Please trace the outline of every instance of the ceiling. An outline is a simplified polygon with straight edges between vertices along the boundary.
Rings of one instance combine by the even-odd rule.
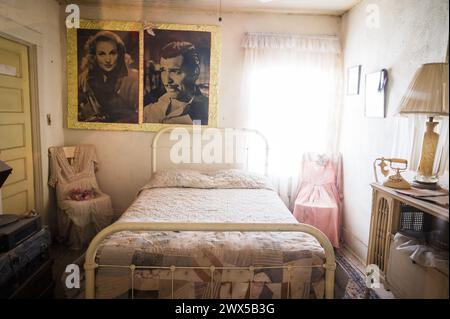
[[[222,12],[272,12],[283,13],[341,15],[362,1],[360,0],[221,0]],[[83,0],[73,1],[66,1],[66,2],[97,5],[105,5],[148,6],[161,8],[180,9],[198,10],[207,11],[218,11],[220,6],[220,0]]]

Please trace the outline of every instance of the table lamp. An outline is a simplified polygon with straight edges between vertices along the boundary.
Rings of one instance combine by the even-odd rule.
[[[428,63],[421,66],[416,72],[407,91],[400,102],[399,114],[423,114],[427,116],[426,129],[423,140],[419,165],[417,174],[414,178],[413,186],[418,188],[435,189],[437,188],[438,177],[433,172],[433,168],[436,151],[439,139],[439,134],[433,131],[439,122],[433,122],[433,118],[437,116],[449,116],[448,83],[448,63]]]

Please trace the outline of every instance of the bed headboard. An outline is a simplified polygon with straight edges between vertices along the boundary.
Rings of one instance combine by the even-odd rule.
[[[176,126],[172,127],[166,127],[157,132],[152,143],[152,174],[163,169],[177,168],[180,169],[192,169],[203,171],[232,168],[237,168],[262,174],[267,175],[268,159],[268,155],[269,149],[267,140],[262,134],[255,130],[249,129],[225,128],[212,128],[197,126]]]

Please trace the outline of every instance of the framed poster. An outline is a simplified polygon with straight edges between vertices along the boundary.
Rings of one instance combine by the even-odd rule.
[[[68,29],[67,34],[68,111],[68,128],[97,129],[138,129],[140,108],[142,110],[142,61],[143,35],[141,23],[132,22],[96,21],[81,20],[79,29]]]
[[[217,108],[217,84],[219,57],[218,32],[217,26],[203,26],[168,24],[153,24],[145,26],[144,39],[144,63],[145,67],[144,78],[143,127],[149,130],[158,130],[161,126],[173,124],[180,125],[190,125],[194,123],[210,126],[216,126]]]
[[[385,96],[387,85],[388,77],[387,70],[383,69],[383,70],[372,73],[366,75],[365,100],[365,116],[370,117],[385,118]]]
[[[359,65],[348,68],[347,73],[347,95],[359,95],[360,84],[361,66],[362,65]]]
[[[208,126],[216,126],[217,108],[217,82],[220,50],[219,43],[218,26],[165,24],[143,24],[139,22],[103,21],[80,20],[80,28],[67,29],[68,120],[68,128],[112,130],[133,130],[156,131],[167,125],[191,125],[195,123]]]

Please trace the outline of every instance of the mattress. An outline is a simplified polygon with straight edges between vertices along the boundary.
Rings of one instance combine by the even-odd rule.
[[[96,258],[97,264],[126,266],[133,264],[138,267],[132,274],[129,268],[99,267],[96,277],[96,298],[129,298],[133,289],[133,298],[322,298],[324,293],[324,270],[321,266],[325,259],[323,249],[315,238],[305,233],[290,232],[136,232],[123,231],[109,236],[99,248]],[[148,184],[142,188],[134,202],[117,222],[165,222],[188,223],[202,222],[239,223],[298,223],[267,181],[261,177],[235,170],[226,170],[206,174],[192,171],[169,171],[156,174]],[[140,269],[139,266],[157,266],[167,267],[160,269]],[[213,274],[209,268],[212,264],[216,268]],[[176,266],[175,271],[170,271],[169,266]],[[319,267],[296,267],[314,265]]]

